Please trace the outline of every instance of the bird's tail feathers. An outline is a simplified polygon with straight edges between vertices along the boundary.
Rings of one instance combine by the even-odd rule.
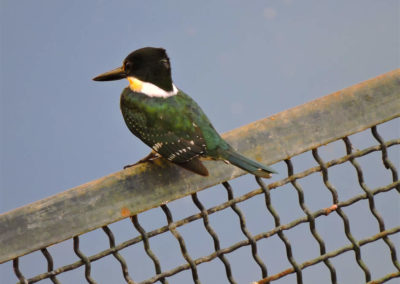
[[[272,173],[278,173],[273,169],[271,168],[261,164],[244,156],[232,149],[230,149],[224,153],[224,157],[223,158],[228,162],[250,173],[259,177],[268,178],[270,178]]]

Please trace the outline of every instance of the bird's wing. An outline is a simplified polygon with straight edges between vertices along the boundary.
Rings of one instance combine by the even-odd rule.
[[[194,131],[177,131],[173,132],[168,126],[163,126],[159,124],[155,124],[148,128],[148,117],[137,109],[131,109],[127,110],[124,106],[123,110],[124,118],[131,132],[163,157],[176,164],[186,169],[203,176],[208,176],[208,170],[202,163],[198,157],[206,153],[206,147],[203,135],[198,127],[193,127]]]
[[[160,129],[156,126],[148,130],[148,140],[145,136],[142,140],[147,144],[155,151],[168,160],[175,163],[184,163],[204,154],[206,150],[205,142],[202,134],[199,128],[195,127],[193,132],[172,131],[164,128]]]
[[[202,131],[192,120],[188,113],[184,110],[169,108],[161,108],[154,111],[154,106],[151,111],[142,108],[136,104],[124,104],[121,108],[126,123],[131,132],[163,157],[175,163],[184,163],[206,153],[206,143]],[[145,107],[151,107],[148,103]]]
[[[156,142],[151,146],[153,150],[157,152],[170,161],[186,169],[203,176],[208,176],[209,174],[207,169],[200,160],[199,157],[205,154],[206,150],[206,145],[202,134],[199,128],[196,125],[194,133],[189,132],[168,132],[158,136],[162,142]]]

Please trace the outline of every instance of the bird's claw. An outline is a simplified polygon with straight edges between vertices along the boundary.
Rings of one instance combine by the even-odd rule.
[[[136,162],[135,164],[133,164],[125,165],[123,168],[124,170],[133,166],[137,164]]]
[[[137,162],[136,163],[127,165],[123,167],[124,170],[133,166],[143,163],[148,162],[152,162],[156,159],[160,158],[160,155],[157,153],[153,151],[151,153]]]

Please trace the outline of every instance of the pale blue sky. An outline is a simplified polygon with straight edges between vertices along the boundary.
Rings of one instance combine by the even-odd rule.
[[[197,101],[221,133],[371,78],[399,67],[399,2],[395,0],[319,1],[208,1],[204,2],[182,1],[152,1],[150,5],[142,1],[20,1],[2,0],[0,4],[0,39],[1,135],[0,154],[1,168],[0,213],[27,204],[116,171],[146,155],[149,149],[127,131],[119,109],[119,95],[126,82],[97,83],[90,80],[94,76],[118,66],[129,52],[145,46],[165,47],[171,59],[174,83]],[[398,123],[387,129],[385,133],[398,132]],[[11,275],[10,283],[16,279]]]

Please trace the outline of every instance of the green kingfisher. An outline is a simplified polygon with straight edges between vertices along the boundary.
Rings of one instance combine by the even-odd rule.
[[[203,176],[208,176],[208,171],[201,161],[203,159],[221,160],[234,165],[256,176],[268,178],[271,173],[276,173],[273,169],[241,155],[230,146],[217,132],[205,114],[195,101],[181,90],[176,87],[172,81],[170,60],[164,48],[145,47],[130,53],[125,59],[122,66],[93,78],[96,81],[105,81],[127,79],[130,83],[122,92],[120,100],[120,107],[126,124],[130,131],[153,150],[150,154],[138,162],[143,162],[161,157],[188,170]]]

